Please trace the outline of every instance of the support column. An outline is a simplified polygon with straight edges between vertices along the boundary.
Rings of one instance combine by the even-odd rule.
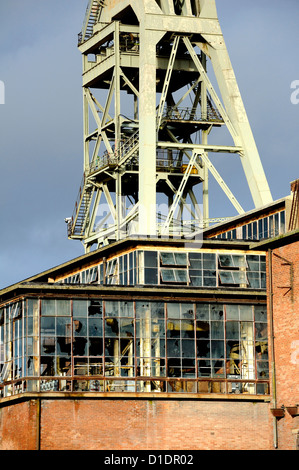
[[[139,120],[140,124],[139,135],[139,235],[156,236],[156,44],[161,37],[161,33],[146,30],[141,23],[140,28],[140,72],[139,89],[140,93],[139,104]]]
[[[210,56],[223,101],[231,121],[238,134],[238,140],[234,144],[243,146],[243,153],[241,156],[241,161],[253,200],[255,207],[260,207],[272,202],[272,197],[256,145],[237,83],[236,79],[223,38],[218,44],[215,40],[208,47]]]

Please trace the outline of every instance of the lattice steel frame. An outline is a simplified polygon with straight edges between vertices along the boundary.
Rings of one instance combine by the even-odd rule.
[[[79,37],[79,48],[83,57],[84,172],[84,176],[73,216],[68,222],[68,237],[83,241],[86,252],[95,244],[99,246],[133,233],[149,236],[181,236],[183,227],[196,233],[201,223],[209,221],[209,171],[216,180],[239,214],[245,212],[211,161],[208,154],[217,152],[239,154],[255,207],[260,207],[271,202],[272,198],[219,24],[214,0],[187,0],[180,2],[172,0],[95,0],[89,2],[83,29]],[[208,143],[208,137],[213,128],[226,125],[234,145],[213,145]],[[157,196],[163,193],[168,197],[167,212],[160,224],[157,218]],[[127,102],[120,97],[124,89],[134,99],[134,117],[128,120],[124,111]],[[207,59],[211,62],[221,95],[220,99],[208,76],[206,65]],[[166,152],[171,156],[164,168],[159,167],[158,152]],[[180,104],[191,97],[192,106],[184,118],[181,113]],[[199,182],[202,186],[202,204],[194,188]],[[100,90],[102,99],[106,89],[106,100],[101,104],[95,92]],[[184,221],[184,209],[190,214],[191,219]],[[91,116],[96,127],[91,130]],[[90,54],[94,54],[94,62],[89,61]],[[103,207],[107,208],[106,214],[101,213]]]

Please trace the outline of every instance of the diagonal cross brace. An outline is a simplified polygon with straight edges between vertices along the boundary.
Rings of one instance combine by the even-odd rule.
[[[158,110],[157,121],[157,131],[158,133],[160,127],[164,108],[165,103],[169,87],[170,80],[173,69],[175,59],[177,51],[180,38],[179,36],[176,36],[174,40],[169,60],[165,78],[159,106]]]
[[[196,159],[198,157],[198,153],[194,152],[193,152],[192,156],[190,159],[187,167],[177,192],[176,193],[174,200],[168,214],[165,222],[161,230],[161,234],[165,234],[168,231],[171,219],[172,219],[178,204],[181,199],[183,193],[187,182],[190,175]]]

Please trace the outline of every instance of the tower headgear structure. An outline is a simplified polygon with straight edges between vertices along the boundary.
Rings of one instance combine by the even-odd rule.
[[[217,16],[215,0],[89,0],[78,46],[83,58],[84,173],[73,216],[68,223],[69,238],[82,240],[87,253],[93,245],[100,246],[133,234],[145,236],[193,236],[204,225],[209,223],[209,173],[214,177],[240,215],[244,210],[209,158],[209,154],[220,152],[239,155],[255,208],[271,203],[272,198],[229,57]],[[210,134],[223,127],[227,128],[232,140],[231,145],[215,145],[209,142]],[[216,91],[207,72],[207,62],[212,64],[220,95]]]

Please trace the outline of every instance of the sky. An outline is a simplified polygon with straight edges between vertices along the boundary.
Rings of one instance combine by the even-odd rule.
[[[0,92],[4,88],[4,99],[0,99],[0,289],[25,279],[83,254],[83,245],[78,241],[68,239],[64,219],[72,215],[83,172],[82,77],[81,55],[77,48],[77,35],[81,29],[88,0],[15,0],[11,2],[0,1]],[[299,78],[298,46],[299,42],[299,0],[253,0],[249,2],[237,0],[218,0],[217,7],[219,20],[274,201],[290,193],[290,182],[299,177],[298,153],[299,143],[299,103],[290,97],[296,92],[291,87]],[[254,208],[247,186],[238,157],[218,156],[213,162],[246,211]],[[212,193],[211,216],[218,217],[236,215],[230,203],[224,202],[223,193],[211,182]]]

